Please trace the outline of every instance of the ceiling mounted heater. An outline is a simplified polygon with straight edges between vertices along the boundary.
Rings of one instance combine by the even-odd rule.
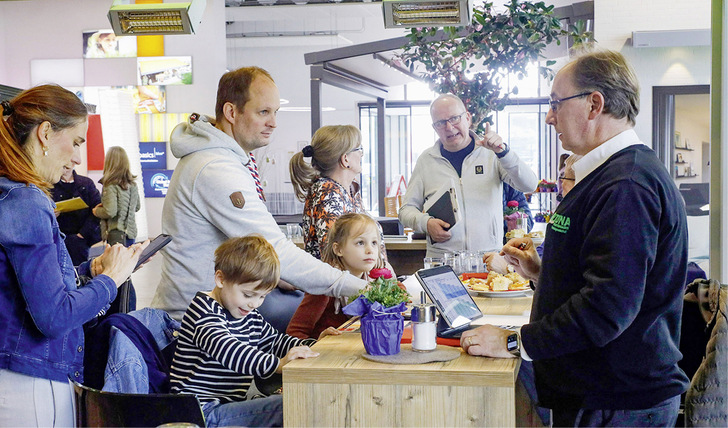
[[[470,24],[472,19],[472,0],[383,0],[383,8],[385,28],[430,27],[459,26],[465,26]]]
[[[194,34],[194,30],[200,23],[206,4],[205,0],[194,0],[189,2],[169,3],[134,4],[127,0],[114,0],[108,13],[108,17],[116,36],[130,35],[134,36],[151,35]]]

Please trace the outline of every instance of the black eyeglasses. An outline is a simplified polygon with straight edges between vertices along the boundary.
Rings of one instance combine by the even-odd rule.
[[[555,100],[549,100],[549,105],[551,109],[555,112],[556,112],[559,105],[563,102],[572,99],[586,96],[592,93],[590,92],[585,92],[579,94],[559,99]]]
[[[575,178],[570,178],[562,176],[559,176],[559,180],[562,180],[575,181]]]
[[[433,128],[438,129],[444,129],[447,125],[449,122],[452,126],[456,125],[460,122],[462,117],[466,112],[464,112],[460,114],[449,118],[437,121],[432,124]]]

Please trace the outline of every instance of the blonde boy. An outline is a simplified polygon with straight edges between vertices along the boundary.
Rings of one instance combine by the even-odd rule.
[[[293,359],[319,356],[307,346],[316,342],[312,339],[302,340],[280,333],[268,324],[256,310],[263,302],[266,296],[277,284],[280,276],[280,265],[274,247],[259,235],[228,239],[215,250],[215,288],[209,292],[197,292],[184,315],[177,348],[171,369],[171,388],[173,393],[192,393],[198,395],[208,427],[223,426],[282,426],[282,397],[278,395],[252,400],[244,400],[254,376],[265,378],[281,372],[284,365]]]

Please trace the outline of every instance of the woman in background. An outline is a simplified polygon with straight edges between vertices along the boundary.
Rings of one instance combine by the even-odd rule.
[[[140,208],[140,200],[135,179],[130,170],[130,164],[127,154],[123,148],[118,146],[113,146],[107,152],[105,156],[103,176],[99,181],[103,185],[101,203],[93,209],[93,214],[101,220],[101,228],[102,238],[109,244],[121,243],[126,246],[133,244],[137,233],[135,214]]]
[[[365,213],[362,204],[359,184],[354,179],[361,174],[363,151],[359,129],[351,125],[338,125],[319,128],[314,134],[310,145],[304,147],[302,151],[293,155],[289,165],[290,174],[296,196],[305,204],[302,224],[303,228],[304,249],[315,257],[320,258],[328,231],[340,216],[347,213]],[[386,260],[386,253],[382,239],[382,254]],[[310,165],[304,159],[311,158]]]
[[[70,168],[80,163],[80,147],[85,142],[88,125],[86,107],[74,94],[56,85],[43,85],[24,91],[12,100],[2,102],[2,118],[0,122],[0,225],[0,314],[0,426],[74,426],[72,398],[73,394],[68,378],[83,382],[84,335],[82,325],[110,305],[116,295],[118,286],[130,276],[146,243],[127,248],[122,246],[106,247],[104,253],[90,262],[84,262],[76,273],[62,237],[54,212],[55,206],[48,190],[60,179],[64,166]],[[79,274],[91,278],[81,287]]]

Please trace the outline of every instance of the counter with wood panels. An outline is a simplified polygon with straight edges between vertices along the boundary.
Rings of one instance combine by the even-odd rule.
[[[372,362],[361,357],[364,352],[360,332],[348,332],[338,336],[327,336],[312,347],[320,357],[290,362],[283,369],[284,425],[292,427],[325,427],[422,426],[537,426],[537,420],[525,391],[516,380],[521,359],[499,359],[470,356],[464,353],[453,361],[413,365],[397,365]],[[521,315],[531,307],[531,297],[514,298],[475,298],[480,308],[490,314]]]

